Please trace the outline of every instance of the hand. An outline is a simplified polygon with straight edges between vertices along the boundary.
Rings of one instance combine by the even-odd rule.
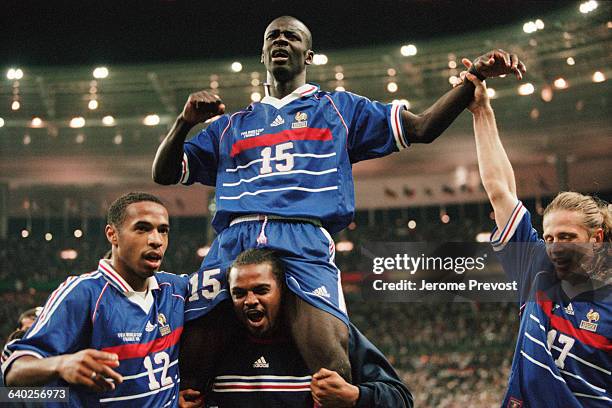
[[[500,49],[493,50],[475,59],[473,63],[474,65],[474,69],[481,75],[485,77],[495,77],[511,73],[514,73],[518,80],[522,79],[523,75],[526,71],[526,68],[523,62],[519,60],[518,56],[515,54],[510,54],[507,52]]]
[[[204,408],[204,399],[200,392],[192,389],[186,389],[179,392],[179,403],[178,401],[179,408]]]
[[[475,75],[470,73],[467,71],[462,71],[459,76],[458,80],[452,85],[455,87],[461,84],[467,79],[475,85],[475,89],[474,100],[469,104],[468,108],[473,114],[482,109],[490,109],[490,99],[488,95],[485,83],[479,80]],[[469,69],[472,65],[471,60],[464,58],[461,60],[465,67]]]
[[[220,115],[225,112],[225,107],[218,95],[212,94],[206,91],[200,91],[190,95],[181,114],[182,119],[189,124],[194,125],[204,122],[212,117]]]
[[[112,369],[119,366],[118,356],[116,354],[104,352],[93,349],[85,349],[73,354],[62,355],[59,362],[57,370],[60,377],[70,384],[76,384],[85,386],[97,392],[104,392],[114,390],[117,384],[121,383],[123,380],[122,376]]]
[[[318,372],[313,375],[311,383],[311,394],[315,402],[323,408],[334,407],[339,408],[356,406],[359,396],[359,388],[346,382],[337,372],[321,368]]]

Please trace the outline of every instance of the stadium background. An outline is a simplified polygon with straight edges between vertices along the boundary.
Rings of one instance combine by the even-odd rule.
[[[231,112],[261,97],[265,73],[258,56],[263,29],[271,18],[285,13],[297,16],[311,28],[321,64],[309,68],[308,79],[328,90],[340,87],[381,101],[404,100],[414,112],[422,111],[450,87],[450,80],[461,71],[460,60],[497,47],[518,53],[525,62],[529,73],[521,84],[510,78],[488,80],[495,93],[493,102],[501,135],[517,174],[519,195],[541,225],[540,212],[556,191],[568,189],[594,193],[609,201],[612,196],[610,118],[611,4],[607,2],[485,2],[382,1],[369,8],[346,2],[256,2],[207,5],[176,1],[141,2],[129,9],[116,3],[38,6],[27,2],[9,5],[1,48],[3,74],[0,83],[0,336],[8,336],[20,311],[43,303],[51,290],[68,275],[89,272],[108,248],[103,236],[105,208],[121,193],[134,190],[151,191],[164,199],[171,213],[172,235],[164,270],[183,273],[195,271],[214,236],[209,221],[214,208],[212,188],[157,187],[149,178],[154,151],[190,92],[203,88],[217,91]],[[516,305],[507,303],[454,304],[376,303],[362,299],[356,289],[360,275],[357,269],[360,243],[371,241],[473,241],[492,228],[491,209],[479,183],[470,114],[466,112],[432,145],[411,147],[408,152],[355,165],[357,216],[350,228],[335,237],[352,320],[383,350],[402,375],[420,407],[498,406],[507,380],[518,322]]]

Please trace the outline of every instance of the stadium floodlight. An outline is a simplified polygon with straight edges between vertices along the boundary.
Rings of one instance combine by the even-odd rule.
[[[595,10],[598,6],[598,5],[597,1],[593,0],[589,0],[589,1],[581,3],[579,7],[579,11],[583,14],[586,14],[591,12]]]
[[[566,59],[566,63],[571,66],[575,65],[575,61],[573,57],[569,57]]]
[[[487,88],[487,94],[489,98],[494,99],[496,98],[497,94],[495,89],[493,88]]]
[[[3,127],[4,127],[5,123],[5,121],[1,116],[0,119],[0,128]]]
[[[389,82],[387,85],[387,91],[391,93],[393,93],[397,92],[398,88],[398,86],[396,82]]]
[[[485,231],[478,233],[475,238],[477,242],[489,242],[490,237],[492,232]]]
[[[555,80],[553,83],[554,87],[558,89],[565,89],[568,87],[568,83],[567,82],[564,78],[560,77],[556,79]]]
[[[85,135],[81,133],[78,133],[75,138],[75,142],[78,144],[82,144],[85,140]]]
[[[118,145],[122,144],[123,138],[121,134],[116,134],[113,139],[113,143],[116,145]]]
[[[593,82],[600,83],[600,82],[604,82],[606,79],[605,75],[600,71],[596,71],[593,75],[592,78]]]
[[[23,78],[23,74],[24,75],[22,70],[18,68],[11,68],[7,71],[6,77],[10,80],[18,80]]]
[[[252,92],[250,96],[252,102],[258,102],[260,101],[262,97],[260,93],[258,92]]]
[[[86,122],[84,118],[79,116],[80,117],[73,117],[70,121],[69,126],[72,128],[81,128],[85,126]]]
[[[97,100],[95,99],[91,99],[88,103],[88,107],[90,110],[94,110],[98,108],[99,104]]]
[[[553,89],[547,86],[541,89],[541,98],[544,102],[548,102],[552,101],[553,97]]]
[[[387,75],[390,76],[396,76],[397,72],[396,69],[392,68],[388,68],[390,69],[387,69]]]
[[[407,225],[409,229],[414,230],[416,228],[417,224],[415,220],[410,220]]]
[[[109,71],[107,67],[102,66],[100,67],[96,67],[93,72],[93,77],[97,79],[103,79],[108,77],[109,73]]]
[[[115,123],[115,119],[113,116],[109,115],[102,117],[102,121],[103,125],[108,126],[113,126]]]
[[[324,65],[328,63],[328,57],[324,54],[314,54],[313,59],[313,64],[316,65]]]
[[[232,71],[237,73],[242,71],[243,67],[241,63],[236,61],[231,64],[231,69]]]
[[[338,242],[337,242],[335,246],[336,246],[336,251],[339,252],[349,252],[353,250],[354,246],[353,242],[352,242],[348,240],[342,240]]]
[[[519,95],[526,96],[526,95],[530,95],[534,93],[535,89],[534,85],[528,82],[519,86],[518,91]]]
[[[339,81],[340,81],[344,79],[344,75],[343,72],[339,72],[335,73],[335,79]]]
[[[75,238],[81,238],[83,235],[83,231],[80,229],[75,229],[73,233]]]
[[[160,117],[156,114],[150,114],[145,117],[143,121],[143,124],[147,126],[155,126],[159,124],[160,124]]]
[[[536,21],[535,19],[535,24],[537,29],[540,30],[544,29],[545,26],[543,21],[541,19],[537,19]]]
[[[31,127],[35,128],[39,128],[43,126],[43,122],[41,118],[37,117],[34,117],[31,121]]]
[[[50,241],[54,238],[53,237],[52,233],[48,232],[45,235],[45,239],[46,241]]]
[[[11,109],[15,111],[20,109],[21,106],[19,101],[18,100],[14,100],[11,105]]]
[[[78,253],[75,249],[71,249],[69,248],[70,249],[65,249],[60,252],[60,258],[64,260],[73,260],[77,258],[78,257]]]
[[[22,238],[26,238],[29,237],[30,233],[28,229],[22,229],[21,234]]]
[[[31,136],[29,134],[25,134],[23,140],[23,144],[27,146],[28,145],[31,143]]]
[[[412,44],[407,44],[409,45],[405,45],[400,48],[400,52],[402,56],[412,56],[416,55],[418,50],[417,50],[416,46]]]

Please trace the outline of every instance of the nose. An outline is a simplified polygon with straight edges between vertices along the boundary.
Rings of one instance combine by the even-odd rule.
[[[149,235],[149,245],[156,249],[164,245],[164,238],[160,232],[156,230],[153,230]]]
[[[248,306],[254,306],[258,304],[258,299],[252,291],[248,291],[246,296],[245,299],[245,305]]]
[[[285,36],[281,33],[273,42],[273,45],[287,45],[288,43],[288,42]]]

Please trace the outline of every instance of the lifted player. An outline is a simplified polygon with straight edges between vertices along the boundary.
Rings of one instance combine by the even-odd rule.
[[[495,212],[496,227],[490,239],[509,278],[519,283],[521,321],[509,384],[502,406],[511,408],[530,407],[562,408],[577,407],[611,407],[612,395],[609,390],[612,365],[612,300],[609,246],[611,239],[612,217],[607,203],[575,192],[565,192],[558,194],[545,210],[543,222],[543,241],[532,226],[530,214],[517,198],[514,172],[499,138],[494,116],[484,85],[474,76],[468,73],[467,79],[477,84],[475,101],[468,107],[473,114],[479,168],[483,184]],[[471,63],[464,59],[464,64],[469,68]]]
[[[178,406],[178,342],[183,326],[184,304],[188,289],[187,277],[156,271],[160,266],[168,244],[169,223],[167,210],[157,197],[144,193],[130,193],[119,198],[109,208],[106,236],[112,247],[111,259],[101,259],[97,271],[69,278],[53,292],[34,324],[21,339],[7,344],[2,357],[2,369],[7,386],[49,385],[70,387],[70,407],[114,406],[119,407],[147,407]],[[56,403],[63,407],[66,403]]]
[[[223,344],[224,310],[215,307],[228,298],[226,269],[242,250],[263,245],[279,251],[286,266],[287,287],[295,294],[287,302],[290,329],[300,351],[313,374],[323,366],[335,370],[350,382],[350,371],[347,352],[349,330],[338,270],[334,263],[334,245],[330,235],[341,230],[352,221],[355,206],[351,165],[359,161],[384,156],[403,149],[412,143],[429,143],[439,136],[466,107],[473,97],[474,86],[470,82],[448,92],[422,114],[413,114],[398,104],[385,105],[348,92],[324,92],[315,85],[306,83],[306,67],[314,62],[310,30],[296,18],[285,16],[273,20],[265,30],[261,59],[267,70],[267,95],[261,101],[230,115],[223,115],[190,141],[184,142],[192,126],[224,113],[225,107],[219,97],[203,90],[190,95],[181,114],[158,149],[153,166],[153,179],[160,184],[191,184],[197,182],[216,187],[216,214],[212,224],[219,234],[198,273],[191,282],[194,290],[186,310],[186,321],[206,316],[185,326],[184,345],[199,356],[198,360],[181,359],[185,381],[182,386],[199,387],[187,377],[192,373],[206,378]],[[474,72],[487,77],[512,73],[521,78],[525,68],[515,55],[497,49],[475,60]]]

